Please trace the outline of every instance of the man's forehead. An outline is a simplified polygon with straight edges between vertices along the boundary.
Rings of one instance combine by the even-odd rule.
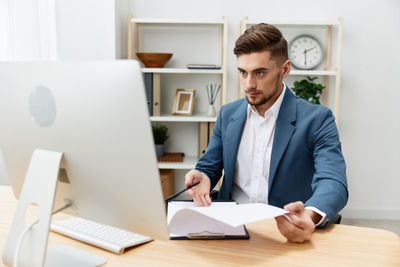
[[[254,52],[252,53],[239,55],[237,58],[238,60],[238,68],[244,70],[248,71],[252,71],[260,69],[269,69],[275,66],[277,66],[277,64],[275,60],[271,58],[270,53],[269,51],[264,51],[262,52]]]

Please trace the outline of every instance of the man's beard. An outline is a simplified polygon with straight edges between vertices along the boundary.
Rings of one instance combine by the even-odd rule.
[[[279,87],[277,87],[272,93],[259,99],[255,99],[253,101],[246,93],[246,97],[247,101],[250,105],[257,106],[261,106],[265,104],[269,101],[276,95],[279,90]],[[256,91],[257,93],[257,90]]]

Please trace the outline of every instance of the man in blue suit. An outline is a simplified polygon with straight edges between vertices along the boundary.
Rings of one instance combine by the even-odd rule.
[[[290,211],[290,220],[282,216],[275,218],[279,230],[290,242],[303,242],[310,239],[315,227],[324,224],[346,205],[348,196],[345,168],[338,132],[332,112],[323,106],[311,104],[295,96],[282,81],[289,74],[291,66],[287,51],[287,43],[278,29],[269,24],[258,24],[250,28],[236,40],[234,52],[237,57],[240,79],[246,95],[246,99],[241,99],[223,106],[220,111],[207,150],[194,169],[185,175],[185,185],[188,186],[197,181],[202,182],[187,192],[198,206],[207,206],[211,204],[210,191],[217,183],[224,170],[224,179],[217,198],[224,200],[232,199],[239,203],[261,202],[280,207]]]

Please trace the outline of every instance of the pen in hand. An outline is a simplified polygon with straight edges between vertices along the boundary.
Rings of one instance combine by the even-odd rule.
[[[190,189],[195,186],[199,184],[201,182],[199,181],[198,181],[194,183],[185,188],[169,197],[165,200],[166,202],[170,201],[174,199],[181,194],[189,189]]]

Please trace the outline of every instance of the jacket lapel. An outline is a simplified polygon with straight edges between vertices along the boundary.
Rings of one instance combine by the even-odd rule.
[[[232,116],[227,126],[226,133],[225,132],[227,138],[224,138],[226,141],[224,145],[224,161],[227,164],[224,166],[225,176],[227,178],[227,182],[231,184],[232,182],[234,172],[235,168],[235,162],[240,141],[246,119],[247,115],[247,102],[245,98],[239,107]]]
[[[268,191],[270,191],[274,180],[277,169],[284,153],[293,134],[295,130],[296,112],[296,96],[286,87],[284,98],[280,109],[276,125],[274,136],[274,140],[271,154],[270,169],[269,178]]]

